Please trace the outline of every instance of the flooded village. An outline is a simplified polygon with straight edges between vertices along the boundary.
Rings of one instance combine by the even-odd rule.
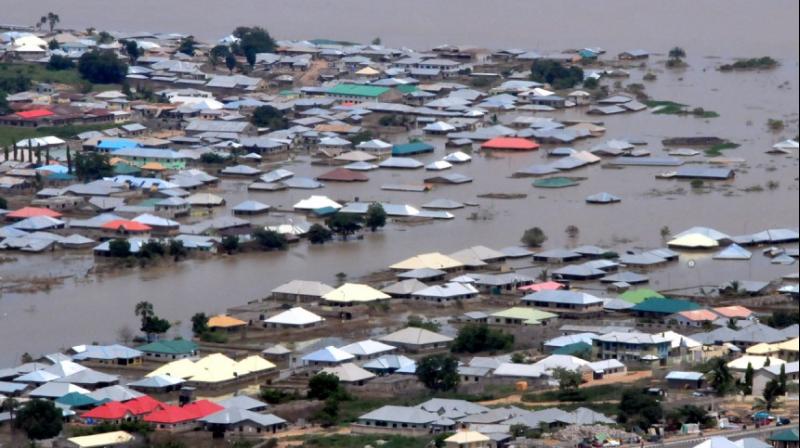
[[[604,38],[605,32],[536,38],[496,29],[476,32],[470,40],[399,35],[392,27],[355,42],[336,25],[292,28],[229,11],[204,30],[155,20],[141,32],[136,16],[86,23],[97,11],[80,18],[55,4],[33,12],[9,11],[0,29],[0,446],[70,447],[499,447],[797,447],[800,344],[798,302],[798,42],[795,31],[775,29],[774,46],[762,35],[720,45],[724,33],[691,43],[685,36]]]

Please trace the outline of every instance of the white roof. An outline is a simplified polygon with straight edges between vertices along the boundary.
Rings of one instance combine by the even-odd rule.
[[[378,300],[389,299],[390,296],[370,286],[362,284],[346,283],[338,288],[322,296],[323,300],[346,303],[351,302],[369,302]]]
[[[294,204],[294,209],[305,210],[313,210],[323,208],[331,207],[337,209],[337,210],[343,207],[341,205],[326,196],[316,196],[312,195],[311,197],[302,200]]]
[[[355,364],[349,362],[336,366],[324,368],[321,372],[332,374],[338,377],[342,382],[355,382],[370,379],[375,377],[374,374],[362,368]]]
[[[412,345],[421,345],[450,342],[454,339],[422,328],[412,327],[408,327],[378,338],[378,339],[384,342]]]
[[[460,151],[456,151],[445,156],[442,160],[453,163],[463,163],[471,161],[471,156],[465,153]]]
[[[336,363],[356,358],[353,355],[333,346],[328,346],[326,347],[308,354],[302,357],[303,362],[304,361]]]
[[[369,356],[394,350],[397,348],[378,341],[367,339],[369,340],[359,341],[340,347],[342,350],[356,356]]]
[[[271,291],[272,293],[314,296],[320,297],[329,292],[333,291],[333,288],[326,284],[316,281],[293,280],[280,286],[279,286]]]
[[[264,320],[265,323],[268,323],[284,325],[294,325],[301,326],[323,321],[325,319],[301,307],[295,307]]]

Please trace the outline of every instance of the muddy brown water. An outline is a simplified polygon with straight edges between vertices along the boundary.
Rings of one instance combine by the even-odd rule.
[[[197,310],[212,314],[267,294],[270,289],[293,278],[314,279],[332,283],[339,271],[355,278],[417,253],[435,250],[447,253],[478,243],[497,248],[516,244],[525,227],[541,226],[549,237],[547,248],[568,244],[564,228],[572,223],[580,228],[579,244],[601,244],[616,250],[661,246],[660,228],[665,225],[677,232],[694,225],[710,226],[734,235],[776,227],[798,227],[798,155],[776,156],[763,153],[773,143],[797,134],[798,93],[798,3],[785,0],[763,4],[735,1],[647,3],[615,0],[601,3],[508,1],[500,3],[414,0],[388,14],[383,3],[359,0],[282,2],[240,1],[234,9],[224,2],[193,1],[190,9],[186,0],[119,2],[93,0],[39,1],[3,0],[2,23],[33,21],[48,9],[60,13],[65,27],[186,32],[207,39],[218,38],[243,21],[264,24],[279,38],[319,37],[363,41],[379,35],[389,45],[425,48],[444,43],[551,50],[583,46],[603,46],[611,53],[638,47],[664,53],[673,45],[682,45],[689,54],[689,68],[677,71],[665,70],[656,55],[649,63],[659,79],[645,84],[651,97],[677,101],[719,112],[721,117],[710,120],[639,113],[600,118],[609,130],[603,138],[580,141],[575,147],[584,150],[608,138],[643,138],[654,155],[662,154],[662,137],[713,135],[731,139],[743,146],[726,154],[748,160],[728,187],[716,187],[702,194],[692,193],[688,183],[653,178],[662,168],[636,167],[613,170],[596,165],[567,174],[588,178],[575,187],[556,190],[533,189],[530,179],[509,178],[519,168],[546,160],[542,152],[485,157],[477,154],[472,163],[449,170],[473,176],[475,182],[459,186],[439,186],[427,194],[379,191],[380,184],[418,182],[431,174],[424,171],[372,171],[366,184],[328,184],[324,190],[248,193],[242,181],[224,181],[220,188],[231,206],[249,197],[284,209],[313,193],[340,199],[382,200],[420,205],[438,197],[478,203],[493,219],[476,221],[465,219],[475,208],[455,210],[455,220],[415,226],[392,225],[362,240],[316,247],[300,244],[285,253],[252,254],[208,260],[190,260],[171,267],[102,276],[85,275],[92,263],[91,257],[68,252],[38,255],[15,254],[17,262],[0,265],[2,281],[29,276],[71,275],[63,284],[42,292],[23,294],[6,293],[0,299],[0,366],[15,362],[23,352],[42,353],[80,343],[113,341],[120,326],[137,327],[133,307],[139,300],[150,300],[164,317],[186,323]],[[651,287],[662,289],[716,284],[733,279],[769,280],[796,270],[797,266],[775,266],[756,249],[750,262],[716,261],[708,254],[683,254],[681,261],[651,272]],[[733,58],[770,55],[782,61],[778,69],[766,72],[720,73],[714,67]],[[585,196],[605,190],[623,197],[620,205],[587,206]],[[330,169],[300,161],[287,167],[299,175],[314,176]],[[476,195],[490,192],[525,192],[529,197],[521,200],[479,199]],[[771,133],[765,128],[768,117],[790,120],[786,133]],[[738,190],[779,180],[779,189],[747,194]],[[586,119],[580,110],[540,114],[565,119]],[[436,154],[418,157],[426,163],[443,156],[443,141],[436,140]],[[625,83],[640,82],[644,71],[636,69]],[[681,186],[686,194],[662,194]],[[515,113],[501,116],[503,122],[512,121]],[[694,269],[686,266],[689,259],[698,261]]]

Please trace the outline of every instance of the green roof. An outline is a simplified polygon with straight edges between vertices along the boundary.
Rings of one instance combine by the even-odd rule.
[[[406,94],[417,91],[418,90],[416,86],[411,84],[402,84],[404,85],[399,85],[395,87],[398,91],[404,94]]]
[[[392,149],[392,155],[407,155],[423,153],[432,152],[434,151],[434,146],[424,142],[411,142],[406,144],[394,145]]]
[[[533,187],[546,188],[561,188],[573,186],[578,185],[578,182],[572,179],[565,177],[550,177],[552,178],[539,179],[533,182]]]
[[[389,91],[390,89],[386,87],[364,85],[352,84],[339,84],[332,88],[328,89],[326,93],[337,95],[350,96],[377,97]]]
[[[113,168],[114,174],[118,174],[121,175],[138,173],[142,172],[140,168],[124,163],[120,162],[120,163],[115,164]]]
[[[585,351],[591,351],[592,347],[591,345],[584,342],[577,342],[560,347],[552,352],[552,354],[565,355],[573,355]]]
[[[142,352],[168,354],[189,354],[197,350],[198,345],[192,341],[180,339],[173,340],[167,340],[154,342],[136,348]]]
[[[540,323],[540,321],[550,318],[557,317],[557,314],[542,311],[535,308],[523,307],[513,307],[506,310],[496,312],[491,314],[492,317],[506,318],[523,320],[525,324],[536,325]]]
[[[638,312],[668,314],[672,314],[685,311],[700,309],[700,305],[694,302],[689,301],[664,298],[650,298],[632,307],[631,310]]]
[[[797,429],[789,429],[772,434],[769,438],[770,441],[795,442],[800,441],[800,435]]]
[[[87,395],[77,392],[71,392],[55,400],[57,403],[66,405],[72,407],[96,406],[98,405],[109,400],[104,400],[100,401],[96,400]]]
[[[651,289],[645,288],[639,288],[641,289],[631,290],[626,292],[619,296],[619,298],[626,301],[634,304],[638,304],[650,298],[664,298],[664,296],[657,292]]]

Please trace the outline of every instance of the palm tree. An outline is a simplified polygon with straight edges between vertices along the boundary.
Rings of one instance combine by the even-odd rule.
[[[52,33],[56,24],[60,23],[60,19],[59,15],[52,12],[48,12],[46,19],[49,25],[50,32]]]
[[[718,396],[724,396],[729,391],[734,380],[725,360],[722,358],[714,358],[711,362],[711,368],[706,374],[709,384],[715,391]]]
[[[147,301],[141,301],[136,304],[135,309],[135,315],[141,318],[142,322],[142,327],[144,327],[148,319],[152,318],[155,314],[153,304]]]
[[[0,411],[4,411],[9,413],[9,420],[12,433],[13,433],[15,427],[14,416],[15,411],[18,404],[17,400],[12,397],[7,397],[0,405]]]

